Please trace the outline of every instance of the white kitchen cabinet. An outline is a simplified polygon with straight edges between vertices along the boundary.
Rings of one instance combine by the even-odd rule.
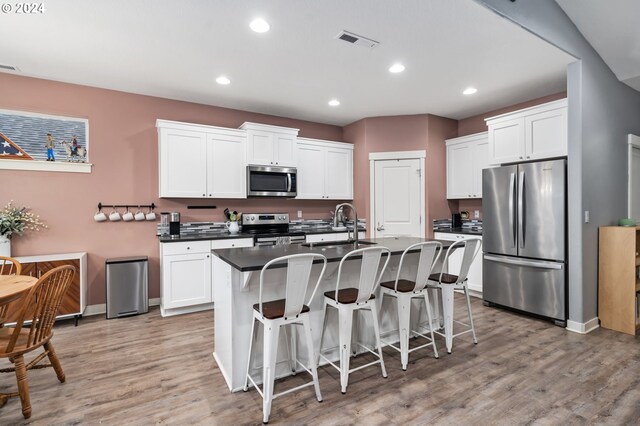
[[[298,138],[297,146],[298,168],[297,185],[298,183],[297,199],[322,199],[349,200],[353,199],[353,145],[339,142],[328,141],[304,138]]]
[[[567,99],[563,99],[485,119],[488,127],[489,151],[489,162],[494,165],[524,161],[561,157],[566,156],[568,139],[567,130]]]
[[[161,313],[162,317],[199,311],[213,308],[215,284],[212,280],[212,249],[236,248],[253,246],[253,238],[234,238],[227,239],[185,242],[160,243],[161,291]]]
[[[446,147],[447,199],[478,198],[482,198],[482,170],[488,167],[488,141],[487,132],[446,140]]]
[[[239,128],[246,131],[247,141],[247,151],[246,162],[251,165],[282,166],[294,167],[297,165],[296,152],[296,140],[299,129],[288,128],[255,123],[246,122]]]
[[[240,130],[161,120],[156,120],[159,136],[159,197],[186,198],[246,198],[246,134]]]
[[[470,294],[474,295],[474,292],[481,295],[482,291],[482,244],[480,244],[479,251],[472,263],[468,275],[468,288],[473,292]],[[447,271],[454,274],[458,273],[462,264],[463,250],[461,249],[457,249],[452,252],[447,265],[445,265]],[[437,239],[449,241],[458,241],[470,238],[482,238],[478,236],[466,234],[459,234],[436,232],[434,234],[434,238]]]

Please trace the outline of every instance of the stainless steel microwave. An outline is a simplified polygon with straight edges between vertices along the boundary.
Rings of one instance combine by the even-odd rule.
[[[266,166],[257,166],[251,165],[247,167],[247,196],[254,197],[287,197],[292,198],[297,196],[297,169],[292,167]]]

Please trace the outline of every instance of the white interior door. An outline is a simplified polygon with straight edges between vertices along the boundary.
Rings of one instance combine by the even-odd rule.
[[[402,159],[400,160],[375,160],[374,165],[374,217],[375,223],[371,223],[372,230],[375,237],[394,236],[405,236],[424,237],[421,222],[422,191],[421,186],[421,159]]]
[[[629,217],[635,219],[637,223],[640,223],[640,146],[630,145],[629,154],[630,157],[629,162],[629,193],[628,191],[629,199]]]

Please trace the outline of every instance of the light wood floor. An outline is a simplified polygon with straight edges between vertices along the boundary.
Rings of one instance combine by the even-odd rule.
[[[482,306],[480,299],[472,299],[479,344],[473,346],[469,335],[455,339],[453,354],[447,356],[443,340],[438,338],[441,357],[436,361],[428,350],[411,353],[408,371],[402,372],[398,353],[388,347],[384,351],[389,379],[382,379],[379,368],[371,367],[352,374],[346,396],[340,393],[338,373],[330,367],[320,368],[320,384],[325,402],[317,403],[312,387],[274,400],[270,424],[364,424],[368,425],[409,424],[558,424],[638,424],[640,420],[640,347],[638,338],[602,329],[585,336],[568,332],[549,323]],[[261,400],[256,390],[231,394],[211,355],[213,348],[213,316],[212,311],[161,319],[157,307],[148,314],[124,319],[106,320],[102,317],[84,318],[76,329],[70,321],[57,325],[53,341],[67,376],[67,382],[60,385],[51,369],[29,371],[34,424],[261,424]],[[12,398],[0,411],[0,425],[23,423],[18,398]],[[15,376],[3,373],[0,377],[0,392],[15,387]],[[280,390],[306,379],[306,374],[299,374],[276,384]],[[462,315],[464,311],[461,297],[457,296],[456,313]]]

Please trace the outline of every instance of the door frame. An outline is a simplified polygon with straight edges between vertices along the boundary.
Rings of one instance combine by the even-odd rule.
[[[627,217],[636,219],[632,217],[632,197],[631,186],[632,173],[633,149],[640,149],[640,137],[629,133],[628,138],[628,155],[627,192],[627,202],[628,206],[627,211]]]
[[[375,204],[375,162],[378,161],[414,159],[418,159],[420,166],[420,228],[423,239],[426,235],[426,223],[425,188],[425,178],[426,172],[425,168],[426,150],[417,150],[415,151],[374,152],[369,154],[370,170],[370,213],[371,211],[370,224],[371,236],[375,239],[377,231],[376,229]]]

